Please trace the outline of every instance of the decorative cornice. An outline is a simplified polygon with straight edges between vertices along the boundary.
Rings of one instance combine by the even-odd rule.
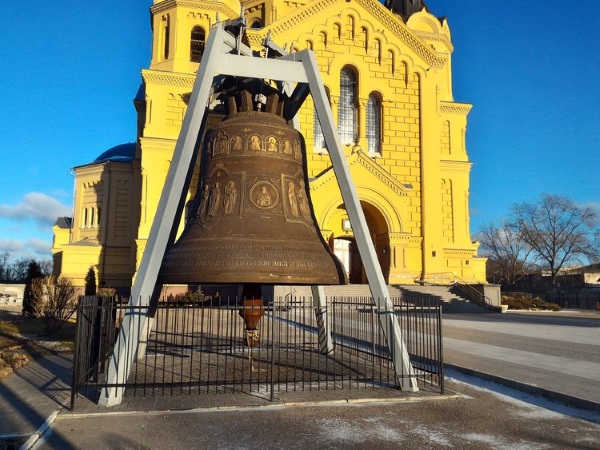
[[[361,151],[355,153],[357,156],[355,160],[365,168],[373,175],[400,196],[407,196],[409,191],[413,189],[412,185],[400,183],[381,167],[372,160]],[[354,164],[349,161],[350,165]]]
[[[472,108],[472,104],[463,103],[447,102],[441,101],[439,105],[440,112],[448,114],[457,114],[465,116],[469,113]]]
[[[468,173],[471,169],[473,164],[471,161],[466,160],[462,161],[454,160],[441,160],[440,162],[442,170],[448,172]]]
[[[443,249],[444,257],[457,257],[467,259],[474,256],[475,249],[474,248],[468,249],[455,249],[445,248]]]
[[[446,35],[435,33],[421,31],[415,30],[415,34],[416,32],[425,42],[430,41],[439,42],[446,46],[451,53],[455,47],[453,45]]]
[[[348,159],[348,164],[350,168],[357,163],[363,167],[381,182],[391,189],[399,196],[408,196],[408,191],[412,191],[412,186],[408,184],[401,184],[381,167],[373,161],[361,151],[359,151],[352,154]],[[315,190],[321,187],[328,182],[335,178],[335,174],[331,167],[324,172],[310,183],[311,190]]]
[[[225,4],[217,2],[207,2],[203,1],[201,2],[190,0],[167,0],[150,7],[152,14],[159,14],[173,8],[178,7],[201,10],[204,11],[218,11],[227,12],[231,17],[235,17],[239,12],[234,11]]]
[[[406,242],[413,244],[418,244],[422,241],[422,237],[413,235],[414,234],[408,233],[390,232],[389,235],[390,243],[397,244],[401,243]]]
[[[399,19],[377,2],[370,0],[356,0],[361,6],[367,10],[381,22],[386,27],[401,38],[410,48],[432,67],[441,68],[446,64],[447,58],[439,56],[421,37],[417,35],[411,30]],[[298,9],[293,13],[285,16],[285,18],[270,25],[257,32],[248,32],[248,38],[251,46],[256,46],[260,44],[269,31],[276,37],[294,27],[303,25],[307,17],[311,17],[317,15],[327,8],[338,2],[340,0],[323,0],[318,2],[313,2]]]
[[[173,86],[177,86],[192,89],[195,79],[195,75],[191,74],[189,75],[178,73],[164,72],[145,69],[141,72],[144,83],[149,84],[155,84]]]

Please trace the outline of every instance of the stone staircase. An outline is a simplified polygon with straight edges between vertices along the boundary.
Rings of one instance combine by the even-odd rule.
[[[482,307],[477,303],[466,298],[459,293],[454,291],[452,286],[393,285],[395,286],[388,286],[391,298],[400,297],[409,301],[416,301],[425,297],[437,297],[442,303],[442,311],[445,313],[481,313],[488,312],[487,308]],[[326,297],[370,297],[371,293],[368,285],[362,285],[353,284],[342,286],[325,286],[324,288]],[[276,286],[274,293],[275,298],[289,297],[294,296],[298,298],[309,297],[312,295],[310,286]]]

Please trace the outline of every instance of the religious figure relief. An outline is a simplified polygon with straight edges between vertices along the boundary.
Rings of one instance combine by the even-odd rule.
[[[232,142],[232,151],[241,152],[243,149],[243,145],[244,141],[242,137],[243,136],[237,135],[233,137]]]
[[[302,218],[307,220],[311,220],[310,208],[307,194],[305,188],[305,184],[303,180],[300,180],[298,184],[299,184],[298,194],[299,208]]]
[[[295,217],[299,217],[299,212],[298,201],[296,193],[295,185],[292,181],[288,181],[288,197],[291,214]]]
[[[291,141],[289,139],[285,139],[283,142],[283,153],[287,155],[291,155],[293,154],[293,150]]]
[[[234,181],[230,180],[227,184],[225,188],[224,195],[224,215],[231,215],[236,204],[237,198],[237,190]]]
[[[272,152],[278,152],[278,147],[276,138],[275,138],[271,136],[267,140],[267,151]]]
[[[201,218],[206,216],[208,212],[209,201],[210,195],[210,189],[208,183],[204,182],[202,189],[201,200],[199,211],[199,217],[202,217]]]
[[[217,136],[215,140],[214,149],[214,155],[227,154],[228,152],[228,138],[227,134],[223,131],[220,131]]]
[[[259,136],[257,135],[252,135],[250,139],[250,150],[255,151],[260,151],[261,149],[261,140]]]
[[[258,195],[257,194],[256,202],[259,206],[263,207],[267,207],[271,206],[272,200],[267,190],[266,186],[262,186],[260,191]]]
[[[301,145],[300,140],[295,140],[294,143],[294,158],[298,160],[301,160],[302,158],[301,149]]]
[[[212,217],[216,215],[218,210],[220,197],[221,195],[219,182],[215,182],[210,190],[209,203],[208,212],[208,216]]]

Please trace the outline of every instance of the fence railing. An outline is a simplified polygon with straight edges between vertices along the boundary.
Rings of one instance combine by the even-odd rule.
[[[108,384],[106,373],[112,351],[138,352],[138,348],[116,348],[119,325],[127,314],[132,320],[130,329],[135,330],[143,344],[125,384],[125,395],[171,395],[189,393],[261,392],[269,394],[271,401],[276,393],[290,391],[356,388],[399,387],[398,377],[415,376],[420,387],[428,386],[443,392],[443,369],[441,315],[439,302],[433,298],[410,303],[394,299],[393,313],[397,317],[414,369],[414,374],[396,374],[377,315],[391,312],[378,310],[370,298],[327,298],[327,308],[314,308],[311,297],[295,297],[293,304],[283,298],[244,309],[234,300],[220,299],[218,304],[161,302],[154,308],[121,305],[114,301],[86,297],[79,303],[72,395],[72,407],[78,394],[97,399],[102,388],[118,386]],[[318,311],[331,335],[332,351],[324,352],[319,343]],[[254,328],[249,329],[240,311],[247,316],[254,314],[261,316]],[[152,325],[145,333],[138,321],[147,314],[152,318]]]
[[[415,278],[416,283],[437,286],[452,286],[460,291],[467,298],[486,308],[496,309],[489,298],[483,293],[476,289],[470,284],[450,271],[430,274],[426,277]]]

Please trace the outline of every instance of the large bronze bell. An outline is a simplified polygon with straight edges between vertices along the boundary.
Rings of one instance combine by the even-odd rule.
[[[179,240],[166,251],[158,279],[166,284],[217,284],[234,283],[331,285],[347,283],[344,268],[327,245],[317,227],[310,199],[306,172],[304,140],[301,134],[287,123],[281,116],[284,106],[284,95],[274,88],[262,82],[245,84],[238,81],[235,88],[227,92],[227,117],[207,132],[204,139],[198,188],[193,205],[186,217],[186,226]]]

